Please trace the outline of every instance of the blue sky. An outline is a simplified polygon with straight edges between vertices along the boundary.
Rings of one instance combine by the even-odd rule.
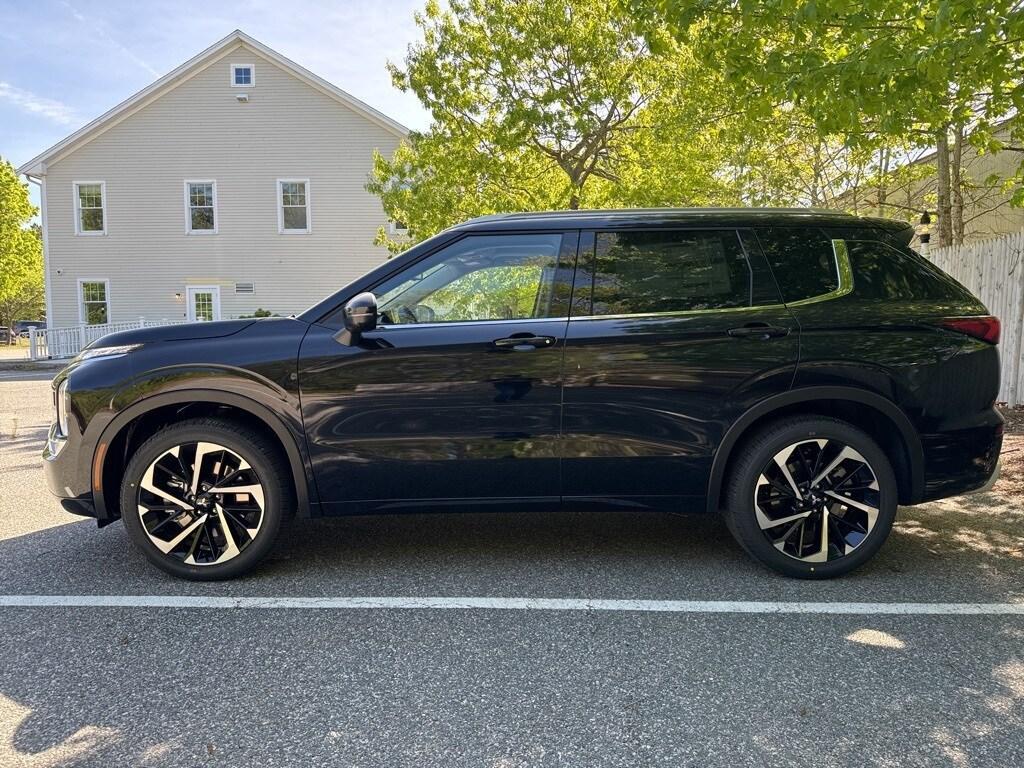
[[[412,15],[426,0],[259,0],[235,2],[181,0],[150,2],[123,0],[0,0],[0,154],[17,167],[237,28],[411,128],[426,128],[428,117],[414,97],[393,88],[385,68],[386,61],[401,62],[408,44],[420,38]]]

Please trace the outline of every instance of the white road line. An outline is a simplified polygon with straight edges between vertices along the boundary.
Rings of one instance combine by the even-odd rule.
[[[0,595],[0,608],[152,608],[265,610],[269,609],[332,610],[370,609],[469,610],[602,611],[701,614],[826,614],[849,615],[1024,615],[1024,603],[930,603],[832,602],[726,601],[582,599],[572,598],[456,597],[232,597],[121,595]]]

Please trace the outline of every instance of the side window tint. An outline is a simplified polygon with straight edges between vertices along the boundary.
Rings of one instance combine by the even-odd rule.
[[[575,243],[563,249],[561,234],[502,235],[469,236],[419,262],[409,269],[377,286],[375,290],[383,324],[525,319],[563,316],[567,313],[568,287],[570,283]]]
[[[758,230],[757,236],[785,301],[791,302],[831,293],[839,288],[839,274],[831,238],[819,228],[772,227]]]
[[[588,314],[597,315],[634,314],[716,309],[749,306],[751,302],[751,280],[749,266],[735,231],[636,231],[597,233],[593,257],[578,285],[590,283],[592,287],[592,305]]]
[[[854,289],[858,297],[868,299],[881,299],[894,301],[963,299],[965,292],[957,283],[922,258],[911,252],[903,252],[881,242],[847,240],[846,244],[854,274]]]

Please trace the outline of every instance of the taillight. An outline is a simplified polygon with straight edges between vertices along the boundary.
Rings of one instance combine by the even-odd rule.
[[[1000,339],[1000,321],[995,316],[980,316],[978,317],[971,317],[949,318],[941,320],[939,324],[943,327],[994,344],[998,344]]]

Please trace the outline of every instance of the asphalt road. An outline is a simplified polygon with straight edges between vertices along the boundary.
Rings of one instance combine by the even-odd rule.
[[[884,615],[462,609],[330,609],[53,607],[0,607],[0,767],[13,766],[648,766],[1001,766],[1024,765],[1024,616]],[[1024,501],[1003,491],[903,510],[890,541],[875,560],[852,577],[820,584],[785,580],[747,560],[717,519],[621,513],[397,516],[297,523],[285,530],[274,555],[256,574],[230,583],[201,585],[175,581],[145,564],[118,524],[102,530],[64,513],[43,488],[38,451],[50,413],[48,375],[0,373],[0,595],[308,597],[389,596],[820,602],[840,609],[848,603],[1024,603]]]

